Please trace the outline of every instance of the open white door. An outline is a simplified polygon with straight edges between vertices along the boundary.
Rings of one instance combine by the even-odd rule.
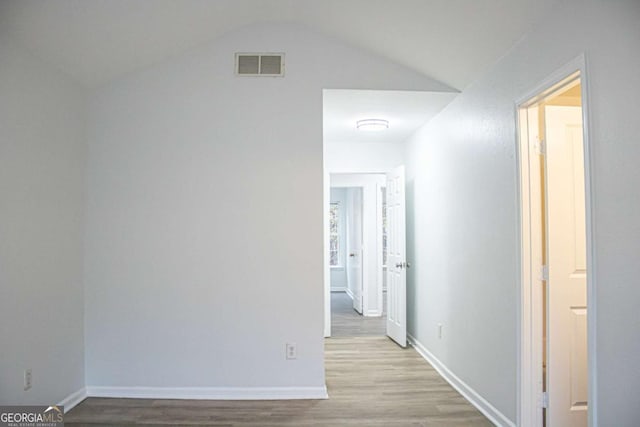
[[[363,310],[363,225],[363,199],[362,188],[349,188],[347,194],[347,254],[347,276],[348,288],[353,298],[353,307],[358,313],[362,314]]]
[[[584,161],[582,131],[582,112],[581,107],[545,106],[547,185],[548,249],[549,276],[548,285],[548,339],[547,388],[549,403],[547,410],[547,427],[587,427],[587,406],[588,386],[587,359],[586,238]]]
[[[387,188],[386,192],[387,202],[387,227],[388,243],[387,266],[387,335],[402,347],[406,347],[406,269],[408,265],[406,261],[406,228],[405,205],[405,171],[404,166],[400,166],[387,174]]]

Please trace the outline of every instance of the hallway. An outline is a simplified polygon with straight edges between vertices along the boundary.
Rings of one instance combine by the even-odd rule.
[[[353,303],[351,298],[344,292],[331,292],[331,313],[332,337],[386,336],[386,326],[385,322],[386,316],[386,291],[383,295],[383,312],[381,317],[366,317],[358,314],[353,308]]]

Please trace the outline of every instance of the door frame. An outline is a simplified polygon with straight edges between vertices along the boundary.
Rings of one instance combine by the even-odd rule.
[[[542,332],[543,312],[541,295],[534,291],[540,266],[534,255],[542,252],[541,239],[535,239],[543,233],[540,221],[535,221],[536,210],[531,198],[531,192],[536,190],[536,172],[528,168],[530,144],[527,123],[523,116],[528,108],[576,76],[580,77],[583,127],[587,268],[587,333],[588,373],[588,426],[597,427],[597,421],[596,294],[595,237],[593,203],[593,151],[591,147],[590,129],[589,90],[586,57],[582,54],[550,75],[518,99],[515,103],[516,135],[517,205],[519,229],[518,244],[520,255],[519,273],[521,282],[518,321],[518,425],[522,427],[542,427]]]
[[[386,180],[386,172],[361,172],[325,171],[324,191],[325,195],[325,228],[324,232],[325,250],[324,310],[325,315],[324,324],[324,337],[331,337],[331,294],[330,271],[328,253],[329,249],[329,230],[328,213],[330,205],[330,188],[347,188],[351,187],[362,188],[363,194],[363,221],[366,214],[366,208],[371,202],[366,196],[366,190],[371,186],[375,193],[375,238],[372,243],[367,238],[363,243],[363,254],[371,251],[370,246],[374,246],[376,259],[375,266],[376,299],[379,310],[370,310],[368,286],[363,286],[362,292],[363,304],[363,316],[371,316],[382,315],[383,309],[382,245],[382,199],[380,189],[382,185],[374,179],[373,175],[377,175],[378,179]],[[365,276],[365,271],[369,265],[363,256],[363,283]],[[367,229],[363,229],[363,236],[367,233]]]
[[[346,191],[345,218],[346,231],[345,235],[346,247],[344,271],[346,278],[346,294],[352,298],[352,308],[361,315],[365,315],[365,301],[368,296],[368,289],[365,289],[365,279],[368,279],[369,256],[368,239],[366,232],[368,222],[365,218],[366,211],[365,206],[365,196],[366,190],[365,186],[349,186],[345,187],[338,185],[334,185],[335,181],[341,182],[340,178],[333,176],[331,189],[342,189]],[[355,270],[359,270],[359,274],[353,274]],[[359,216],[359,221],[354,220]],[[355,255],[354,259],[350,256]]]

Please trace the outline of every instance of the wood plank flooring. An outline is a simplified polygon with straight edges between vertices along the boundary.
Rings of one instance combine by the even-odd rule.
[[[426,426],[459,427],[492,426],[490,422],[442,379],[434,369],[411,348],[402,349],[386,337],[329,338],[325,341],[326,367],[326,379],[330,398],[325,400],[265,401],[214,401],[89,398],[65,415],[66,426],[163,425],[260,426],[264,427],[277,426]]]
[[[383,298],[383,315],[380,317],[365,317],[358,314],[353,308],[353,300],[344,292],[331,292],[332,337],[379,336],[386,336],[386,292]]]

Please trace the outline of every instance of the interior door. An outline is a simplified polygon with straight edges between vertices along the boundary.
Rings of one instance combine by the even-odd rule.
[[[388,240],[387,267],[387,335],[402,347],[406,347],[406,269],[408,265],[406,261],[406,234],[405,197],[405,173],[404,166],[400,166],[387,174],[387,188],[386,192],[387,202],[387,236]]]
[[[547,388],[549,403],[547,410],[547,427],[575,427],[587,425],[587,398],[588,394],[587,367],[586,235],[585,204],[584,159],[582,133],[582,112],[580,107],[546,106],[545,113],[547,188],[548,255],[549,270],[547,311],[548,339],[548,353]]]
[[[361,188],[349,188],[347,191],[347,231],[348,235],[347,240],[348,247],[347,266],[347,274],[348,288],[353,297],[353,307],[358,313],[362,314],[363,310],[363,245],[363,196]]]

